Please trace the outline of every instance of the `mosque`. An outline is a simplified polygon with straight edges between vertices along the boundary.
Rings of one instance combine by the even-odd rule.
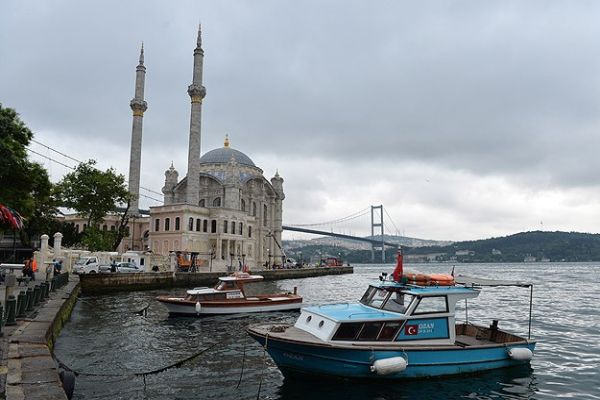
[[[172,163],[165,173],[165,182],[162,191],[164,198],[164,205],[150,207],[149,214],[140,212],[139,199],[143,116],[148,107],[144,97],[145,73],[143,46],[136,71],[135,95],[130,104],[133,114],[133,119],[129,176],[129,189],[133,198],[130,204],[130,238],[123,239],[122,249],[147,250],[164,255],[174,252],[197,252],[199,260],[217,270],[242,263],[252,268],[282,263],[282,253],[280,249],[282,228],[283,179],[277,173],[269,180],[263,175],[263,171],[244,153],[231,147],[229,139],[226,135],[223,147],[211,150],[201,155],[201,110],[206,91],[202,83],[204,53],[199,28],[194,56],[193,80],[187,91],[191,101],[188,160],[186,176],[180,178]],[[107,215],[103,229],[115,229],[116,220]]]

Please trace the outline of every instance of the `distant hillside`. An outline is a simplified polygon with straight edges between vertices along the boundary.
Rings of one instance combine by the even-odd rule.
[[[395,238],[400,238],[406,257],[407,262],[447,261],[452,262],[513,262],[536,261],[600,261],[600,234],[592,234],[572,232],[550,232],[534,231],[520,233],[508,236],[473,241],[455,242],[433,242],[442,244],[418,247],[408,245],[406,240],[412,238],[390,237],[386,236],[385,241],[393,242]],[[284,241],[284,247],[288,256],[308,262],[316,262],[320,258],[330,256],[341,257],[345,262],[356,263],[371,263],[371,256],[370,245],[352,241],[348,244],[343,240],[332,238],[320,238],[312,241]],[[393,249],[387,249],[385,258],[389,262],[393,262],[395,255]],[[428,241],[418,239],[413,239],[418,244]],[[380,260],[379,253],[376,260]]]
[[[535,261],[600,261],[600,235],[574,232],[553,232],[533,231],[520,233],[508,236],[472,241],[458,242],[445,246],[431,246],[406,249],[405,253],[411,259],[415,260],[419,258],[440,261],[475,262],[512,262]]]

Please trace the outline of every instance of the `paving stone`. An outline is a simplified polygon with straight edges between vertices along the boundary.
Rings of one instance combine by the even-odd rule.
[[[21,370],[21,384],[29,384],[55,382],[59,381],[58,373],[56,369],[52,368],[53,369],[33,370]]]
[[[21,385],[8,385],[6,388],[6,400],[24,400],[25,396],[22,388]]]
[[[49,356],[29,357],[21,359],[21,371],[36,371],[41,370],[52,369],[56,370],[56,364],[52,357],[48,355]]]
[[[22,385],[24,394],[27,400],[66,400],[67,398],[65,393],[60,384],[56,383],[57,384],[42,384]]]
[[[19,356],[23,358],[27,357],[46,356],[51,356],[50,350],[48,349],[47,345],[43,344],[43,345],[38,344],[20,343],[18,350]]]

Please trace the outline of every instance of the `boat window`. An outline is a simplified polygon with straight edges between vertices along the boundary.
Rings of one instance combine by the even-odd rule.
[[[376,308],[381,308],[390,293],[387,290],[370,286],[362,297],[360,302],[365,305],[370,306]]]
[[[235,289],[235,286],[233,282],[229,282],[221,281],[217,286],[216,290],[228,290]]]
[[[383,325],[383,322],[368,322],[370,323],[365,323],[359,335],[358,340],[367,340],[372,341],[376,340]]]
[[[386,322],[381,330],[381,331],[377,340],[382,341],[391,341],[396,337],[399,330],[402,324],[402,321],[394,321],[392,322]]]
[[[412,315],[420,314],[441,313],[447,313],[448,311],[447,300],[446,296],[429,296],[420,298],[419,302]]]
[[[408,308],[412,300],[413,296],[408,294],[406,294],[399,292],[394,292],[390,297],[383,307],[384,310],[400,313],[404,313]]]
[[[360,301],[363,304],[367,304],[373,295],[376,290],[376,288],[370,285],[362,297]]]
[[[351,340],[355,339],[363,324],[361,323],[342,323],[332,338],[332,340]]]

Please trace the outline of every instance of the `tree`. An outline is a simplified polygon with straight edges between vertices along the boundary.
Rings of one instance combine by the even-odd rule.
[[[129,206],[130,195],[125,185],[125,179],[122,174],[118,174],[111,168],[105,171],[101,171],[95,167],[96,163],[93,159],[86,162],[80,163],[74,171],[64,176],[57,186],[59,191],[62,205],[75,210],[87,220],[87,229],[83,236],[82,241],[90,250],[115,250],[126,233],[126,228],[128,221],[127,213]],[[124,213],[120,219],[120,227],[115,231],[103,231],[99,228],[106,215],[117,212],[118,205],[126,205]]]
[[[24,244],[30,245],[32,238],[47,230],[56,213],[56,204],[54,196],[54,189],[47,172],[40,164],[27,160],[27,148],[34,135],[20,118],[17,112],[13,109],[4,107],[0,103],[0,202],[18,211],[25,219],[25,225],[24,230],[20,232],[21,240]]]

